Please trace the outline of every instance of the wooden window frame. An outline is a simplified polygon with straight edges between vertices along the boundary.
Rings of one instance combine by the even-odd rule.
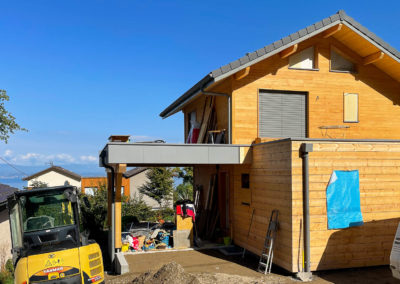
[[[343,122],[346,123],[359,123],[359,95],[358,93],[354,93],[347,92],[343,93]],[[357,97],[357,120],[355,121],[348,121],[345,119],[346,111],[346,105],[345,96],[347,95],[356,95]]]

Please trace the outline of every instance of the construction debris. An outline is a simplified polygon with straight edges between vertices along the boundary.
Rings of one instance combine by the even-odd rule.
[[[195,276],[189,273],[185,272],[183,267],[175,262],[170,263],[166,264],[160,268],[157,272],[153,273],[149,272],[143,274],[133,280],[132,283],[141,284],[164,284],[181,283],[196,284],[200,282]]]

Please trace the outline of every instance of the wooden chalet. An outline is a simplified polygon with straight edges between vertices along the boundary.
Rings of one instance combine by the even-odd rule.
[[[231,236],[234,243],[258,255],[262,249],[271,211],[278,208],[280,226],[276,239],[273,262],[291,272],[303,271],[308,265],[312,271],[328,269],[369,266],[389,264],[389,257],[400,214],[400,53],[342,11],[333,15],[211,72],[159,114],[164,118],[182,111],[185,118],[185,141],[197,142],[184,149],[196,149],[205,143],[220,142],[240,148],[238,161],[196,163],[190,160],[170,161],[147,160],[141,156],[132,154],[126,145],[107,144],[108,155],[118,147],[123,147],[125,152],[114,159],[108,156],[108,163],[148,166],[152,163],[170,165],[188,164],[194,166],[194,185],[202,190],[200,205],[207,203],[208,190],[213,183],[218,190],[218,226],[223,235]],[[345,229],[328,230],[326,189],[334,170],[358,170],[361,211],[364,225]],[[305,221],[304,200],[309,204],[309,222]],[[308,172],[305,172],[304,155],[308,156]],[[190,132],[195,125],[199,129],[194,138]],[[306,230],[309,234],[308,246],[303,238]],[[308,200],[304,198],[305,186],[309,194]],[[312,145],[305,153],[303,144]],[[209,148],[215,153],[219,153],[217,148]],[[135,163],[134,157],[140,157]]]

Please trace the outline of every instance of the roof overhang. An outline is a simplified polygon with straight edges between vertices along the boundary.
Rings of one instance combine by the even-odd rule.
[[[239,59],[223,66],[211,72],[176,100],[163,111],[159,114],[162,118],[166,118],[180,111],[189,103],[202,94],[202,90],[207,88],[209,89],[217,83],[227,78],[248,67],[279,53],[292,46],[302,42],[340,24],[346,27],[339,32],[335,33],[334,37],[346,45],[358,44],[364,48],[359,53],[361,57],[366,57],[380,51],[384,53],[386,57],[378,62],[374,63],[375,65],[396,80],[400,82],[400,53],[394,48],[349,16],[342,10],[335,14],[271,44],[248,54]],[[351,39],[346,34],[350,29],[356,36]],[[366,50],[365,45],[369,45],[372,47]]]
[[[100,155],[99,161],[101,167],[104,167],[101,156],[105,154],[105,162],[108,164],[125,164],[129,167],[138,166],[183,166],[204,165],[241,164],[249,162],[249,153],[250,145],[214,144],[177,144],[155,143],[120,143],[114,142],[112,143],[107,143]]]

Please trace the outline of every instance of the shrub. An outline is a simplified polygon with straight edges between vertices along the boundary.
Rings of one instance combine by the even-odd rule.
[[[12,274],[14,273],[14,268],[13,264],[12,259],[8,259],[6,262],[5,267],[6,270]]]
[[[9,284],[15,283],[14,282],[13,277],[14,269],[13,264],[11,259],[8,259],[2,266],[0,273],[0,283]]]
[[[159,219],[163,219],[164,221],[173,222],[174,222],[175,213],[174,209],[170,208],[162,208],[162,209],[155,211],[157,221]]]
[[[135,195],[134,199],[129,198],[124,202],[122,204],[122,226],[125,227],[129,226],[132,222],[136,224],[144,221],[153,222],[157,219],[155,217],[155,213],[144,201],[140,195],[137,199]]]

